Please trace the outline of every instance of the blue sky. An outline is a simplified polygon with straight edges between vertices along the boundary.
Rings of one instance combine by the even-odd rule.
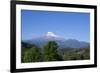
[[[47,33],[48,32],[52,32],[63,37],[67,39],[75,39],[81,41],[85,41],[89,42],[90,40],[90,14],[88,13],[71,12],[63,12],[47,11],[43,11],[27,10],[21,10],[21,16],[22,32],[22,40],[28,40],[33,38],[34,37],[43,35]]]

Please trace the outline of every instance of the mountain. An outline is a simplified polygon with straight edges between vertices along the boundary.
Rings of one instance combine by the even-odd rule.
[[[44,35],[39,37],[32,38],[31,40],[23,41],[26,42],[30,44],[34,44],[40,47],[42,47],[48,43],[48,41],[54,41],[58,44],[59,48],[84,48],[89,47],[89,43],[81,41],[80,41],[73,39],[66,39],[53,33],[54,32],[48,32]]]

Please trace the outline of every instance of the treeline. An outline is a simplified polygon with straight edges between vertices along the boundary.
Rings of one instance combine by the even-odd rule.
[[[57,61],[72,60],[83,60],[91,58],[90,57],[90,49],[89,48],[79,49],[57,49],[59,48],[58,44],[54,41],[49,41],[42,49],[35,45],[33,45],[26,43],[22,42],[22,51],[21,60],[23,63],[36,62],[51,61]]]
[[[59,55],[57,50],[58,49],[58,46],[57,43],[55,41],[49,41],[47,44],[47,45],[44,46],[44,49],[42,49],[37,46],[34,45],[30,45],[31,46],[31,48],[28,48],[29,47],[29,45],[27,45],[25,43],[23,43],[24,46],[22,46],[23,49],[22,49],[22,62],[60,61],[63,60],[62,57]],[[24,46],[26,46],[24,47]],[[25,48],[25,47],[27,47]]]
[[[90,49],[88,48],[81,48],[79,49],[74,49],[69,51],[65,51],[63,55],[63,59],[66,60],[85,60],[90,59]]]

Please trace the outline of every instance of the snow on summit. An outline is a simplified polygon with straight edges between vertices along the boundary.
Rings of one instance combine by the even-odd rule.
[[[59,37],[56,35],[52,32],[47,32],[46,36],[55,37]]]

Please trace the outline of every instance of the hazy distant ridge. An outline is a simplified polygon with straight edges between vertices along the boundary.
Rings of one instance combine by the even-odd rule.
[[[84,48],[89,47],[89,43],[87,42],[80,41],[73,39],[66,39],[60,36],[53,34],[55,33],[49,32],[43,36],[38,36],[40,37],[33,38],[29,40],[25,40],[24,42],[26,42],[30,44],[34,44],[40,47],[42,47],[48,43],[48,41],[53,41],[57,42],[57,43],[59,46],[59,48]]]

